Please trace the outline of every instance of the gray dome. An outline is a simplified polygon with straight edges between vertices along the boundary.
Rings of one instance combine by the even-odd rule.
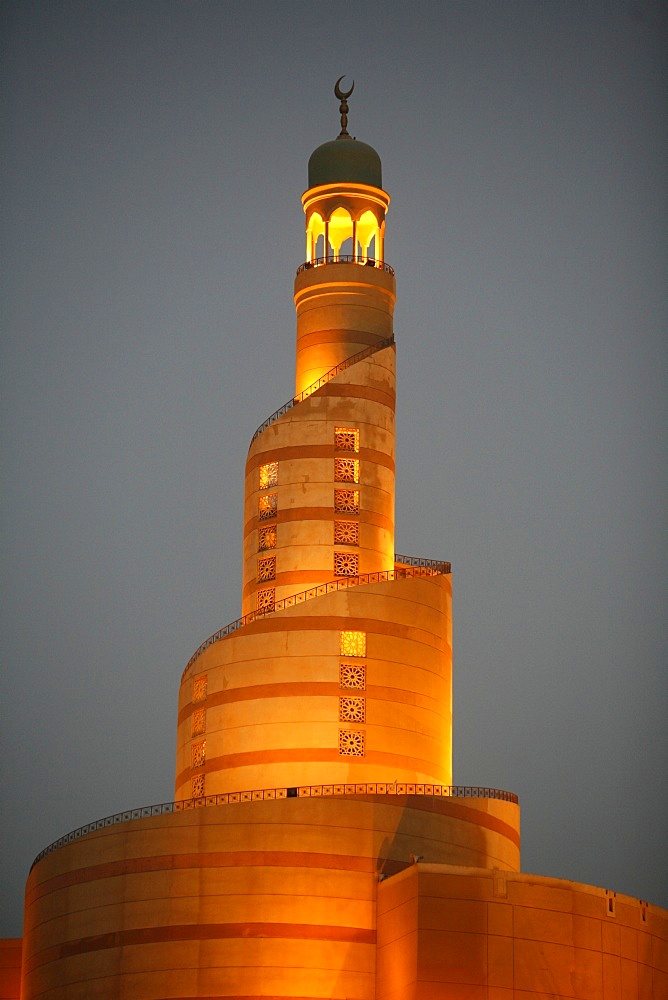
[[[347,135],[343,135],[336,139],[325,143],[316,148],[310,157],[308,165],[308,188],[331,183],[360,183],[382,188],[382,170],[380,157],[372,147]]]

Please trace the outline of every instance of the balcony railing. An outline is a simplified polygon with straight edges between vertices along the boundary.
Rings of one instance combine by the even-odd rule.
[[[451,573],[451,564],[447,562],[418,557],[407,556],[399,554],[395,554],[395,569],[397,569],[397,564],[418,568],[427,568],[435,570],[437,573],[446,574]]]
[[[206,649],[246,625],[275,612],[287,609],[303,603],[311,599],[341,590],[362,585],[387,582],[414,577],[428,577],[451,573],[451,563],[396,555],[395,562],[400,565],[393,570],[364,574],[353,577],[343,577],[321,584],[302,592],[275,601],[272,606],[254,611],[224,626],[203,642],[191,657],[183,672],[182,681],[192,665]]]
[[[310,385],[300,393],[288,401],[263,422],[255,431],[251,440],[251,445],[259,435],[285,413],[299,403],[310,397],[313,393],[333,379],[337,375],[353,365],[377,352],[390,346],[395,342],[393,336],[368,347],[347,359],[328,371],[315,382]]]
[[[299,274],[312,268],[330,264],[343,263],[353,263],[359,265],[377,268],[393,276],[395,273],[393,268],[388,264],[369,256],[344,254],[336,255],[332,254],[326,257],[320,257],[314,258],[301,264],[296,273]]]
[[[438,798],[459,798],[492,799],[514,803],[518,803],[518,796],[512,792],[484,786],[443,785],[427,783],[380,782],[376,783],[361,783],[296,786],[223,793],[141,807],[113,814],[84,825],[59,838],[39,853],[31,865],[31,870],[42,858],[90,833],[123,823],[150,817],[176,813],[211,806],[268,800],[313,797],[344,797],[377,795],[390,796],[428,796]]]

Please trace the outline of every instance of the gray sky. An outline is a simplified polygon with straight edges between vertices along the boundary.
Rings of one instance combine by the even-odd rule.
[[[355,78],[349,131],[379,150],[391,199],[385,256],[397,272],[398,428],[397,550],[453,562],[455,667],[455,781],[514,789],[523,804],[523,870],[597,884],[666,905],[666,465],[666,7],[653,2],[351,2],[4,3],[2,78],[5,105],[2,310],[3,618],[2,934],[20,934],[23,885],[33,856],[69,829],[118,810],[172,799],[177,692],[182,669],[199,642],[240,613],[243,469],[255,426],[292,395],[294,364],[293,276],[304,255],[302,194],[310,151],[339,132],[333,83],[343,72]]]

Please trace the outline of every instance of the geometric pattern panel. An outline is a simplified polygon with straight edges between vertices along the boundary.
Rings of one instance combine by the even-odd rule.
[[[259,489],[262,490],[278,485],[278,462],[273,462],[260,466],[259,473]]]
[[[349,576],[353,577],[359,575],[359,555],[356,553],[342,552],[334,552],[334,572],[335,576]]]
[[[365,733],[351,730],[339,730],[339,755],[364,756],[365,746]]]
[[[365,699],[362,697],[339,697],[339,703],[340,711],[339,715],[340,721],[360,723],[365,723]]]
[[[359,452],[359,429],[346,427],[335,427],[335,449],[341,451]]]
[[[207,696],[207,675],[201,675],[193,678],[192,691],[192,702],[197,703],[205,700]]]
[[[275,589],[266,589],[257,591],[256,606],[258,610],[273,611],[275,606]]]
[[[360,469],[360,464],[359,459],[350,459],[336,458],[334,461],[335,465],[334,474],[334,478],[336,482],[340,482],[359,483]]]
[[[191,798],[199,798],[204,796],[205,786],[205,774],[199,774],[193,776],[191,780]]]
[[[334,503],[335,511],[355,514],[359,513],[359,491],[347,489],[336,489],[334,492]]]
[[[275,579],[276,575],[276,556],[263,558],[258,560],[257,571],[257,580],[261,582]]]
[[[206,741],[203,740],[199,742],[191,744],[191,766],[194,768],[203,766],[206,758]]]
[[[366,632],[362,631],[342,630],[340,638],[340,655],[346,657],[366,657]]]
[[[261,551],[276,548],[277,540],[277,534],[275,525],[259,527],[259,550]]]
[[[206,709],[201,708],[193,711],[191,729],[191,735],[196,736],[204,734],[206,730]]]
[[[355,545],[359,544],[359,522],[353,521],[334,521],[334,544],[344,544]]]
[[[268,495],[260,497],[258,503],[259,520],[268,520],[276,517],[278,502],[278,494],[268,494]]]
[[[341,663],[339,671],[339,685],[341,689],[355,690],[365,690],[366,684],[366,669],[364,665],[352,663]]]

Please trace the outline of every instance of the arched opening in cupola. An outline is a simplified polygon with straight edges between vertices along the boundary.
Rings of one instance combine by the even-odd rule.
[[[358,258],[362,258],[364,263],[370,260],[383,260],[382,232],[377,219],[370,210],[366,210],[358,220],[356,228],[356,237],[359,247]]]

